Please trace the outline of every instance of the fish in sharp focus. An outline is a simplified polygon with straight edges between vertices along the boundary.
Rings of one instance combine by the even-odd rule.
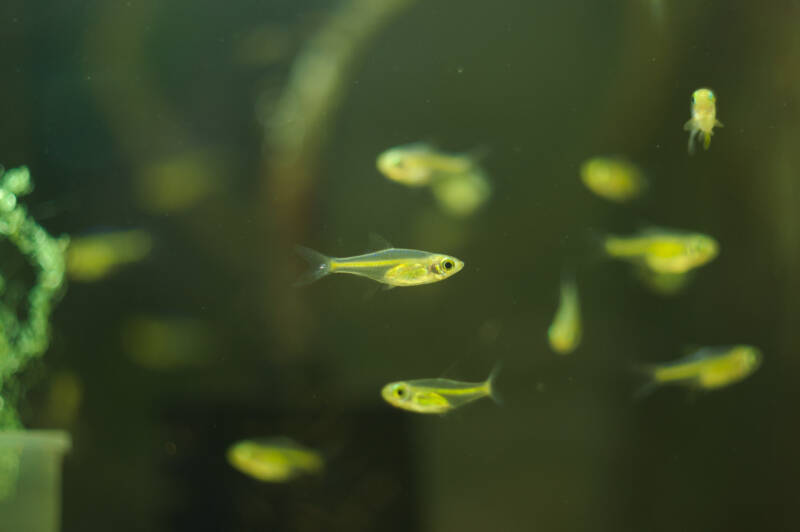
[[[227,458],[231,466],[257,480],[276,483],[287,482],[303,475],[318,473],[324,468],[324,461],[320,454],[313,450],[303,446],[286,437],[279,438],[243,440],[230,446],[227,452]]]
[[[716,97],[713,91],[707,88],[701,88],[694,91],[692,95],[691,112],[691,117],[684,125],[684,129],[690,132],[688,143],[688,150],[691,155],[694,151],[695,138],[699,139],[702,135],[704,150],[709,148],[714,126],[723,127],[723,125],[716,117]]]
[[[500,367],[496,366],[486,381],[477,383],[462,382],[443,378],[413,380],[393,382],[384,386],[381,392],[382,397],[392,406],[417,413],[428,414],[443,414],[485,397],[489,397],[499,403],[494,387],[494,383]]]
[[[611,201],[624,202],[631,200],[641,195],[645,188],[645,181],[637,167],[628,161],[618,158],[596,157],[586,161],[581,165],[580,172],[582,182],[595,194]]]
[[[678,384],[698,389],[709,390],[721,388],[743,380],[757,370],[763,359],[763,354],[758,348],[747,345],[735,345],[718,347],[703,347],[699,348],[687,356],[672,362],[651,365],[641,368],[649,376],[649,381],[641,391],[639,395],[646,393],[661,385]]]
[[[461,260],[449,255],[409,249],[389,248],[357,256],[340,258],[329,257],[305,247],[295,245],[295,249],[312,267],[294,284],[298,286],[313,282],[329,274],[336,273],[344,273],[365,277],[392,287],[421,285],[441,281],[448,278],[462,270],[464,264]]]
[[[572,274],[562,276],[560,291],[560,302],[552,323],[548,329],[548,340],[552,349],[560,354],[569,354],[579,346],[582,335],[582,327],[580,313],[580,306],[577,283]]]
[[[475,157],[465,154],[449,154],[438,151],[427,143],[419,142],[388,149],[379,155],[376,162],[377,167],[387,178],[402,184],[415,187],[428,185],[438,178],[469,173],[475,166]]]
[[[708,235],[661,228],[647,228],[632,236],[624,236],[608,235],[602,243],[606,253],[612,257],[630,261],[644,266],[657,273],[681,274],[703,265],[714,259],[719,252],[719,245],[716,240]]]

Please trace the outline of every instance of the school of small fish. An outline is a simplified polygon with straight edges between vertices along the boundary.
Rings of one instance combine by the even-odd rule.
[[[387,149],[377,157],[376,167],[388,180],[412,188],[430,188],[441,209],[447,214],[461,218],[472,215],[491,196],[491,184],[476,155],[445,153],[426,143],[418,142]],[[646,287],[661,295],[672,295],[684,289],[697,269],[714,260],[720,252],[720,244],[712,236],[699,232],[652,226],[628,235],[608,234],[600,238],[601,255],[630,263],[636,276]],[[295,282],[297,286],[306,285],[333,273],[344,273],[368,278],[389,288],[423,285],[446,280],[464,269],[465,261],[445,253],[396,248],[383,240],[373,251],[350,257],[331,257],[299,245],[294,249],[311,267]],[[699,347],[683,357],[670,362],[642,365],[634,369],[645,381],[634,397],[641,397],[662,386],[679,385],[696,390],[716,390],[743,380],[757,370],[764,357],[757,347],[745,345]],[[381,397],[392,407],[417,414],[445,414],[486,397],[500,404],[494,383],[500,369],[497,364],[487,379],[481,382],[465,382],[444,378],[407,379],[388,383],[381,388]],[[268,440],[245,440],[233,445],[228,452],[228,459],[234,467],[258,480],[283,483],[298,476],[321,471],[323,462],[322,454],[283,438]],[[593,157],[582,163],[579,173],[582,183],[596,196],[618,204],[628,203],[642,196],[648,188],[648,181],[636,165],[621,157]],[[558,306],[546,335],[551,349],[559,355],[567,355],[577,350],[584,339],[577,275],[574,269],[565,267],[562,271]],[[693,92],[691,99],[691,117],[683,127],[689,132],[688,150],[691,155],[698,140],[708,150],[713,128],[723,126],[716,117],[716,96],[710,89],[702,88]]]

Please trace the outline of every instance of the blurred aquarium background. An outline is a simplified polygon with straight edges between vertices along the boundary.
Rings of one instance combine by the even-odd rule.
[[[77,238],[123,231],[137,243],[126,265],[87,279],[75,274],[52,316],[50,348],[17,376],[24,391],[18,407],[26,429],[61,429],[73,437],[63,468],[62,531],[280,531],[775,530],[800,530],[800,425],[800,99],[800,2],[626,0],[621,2],[432,0],[113,0],[2,0],[0,15],[0,160],[7,169],[28,165],[36,188],[22,202],[49,233]],[[597,234],[627,234],[650,224],[710,233],[720,242],[720,257],[698,271],[684,291],[669,298],[646,290],[625,263],[597,258],[590,249]],[[400,247],[448,252],[465,261],[465,270],[445,282],[366,295],[375,282],[336,275],[300,289],[291,285],[306,267],[292,249],[298,243],[338,257],[366,253],[373,232]],[[470,217],[454,217],[440,210],[431,194],[386,180],[374,166],[381,151],[423,140],[452,153],[478,150],[494,194]],[[699,393],[671,386],[636,401],[637,365],[676,359],[691,345],[753,344],[764,352],[763,366],[747,380],[720,390]],[[383,384],[402,379],[445,376],[470,381],[484,380],[498,360],[504,364],[497,382],[503,406],[484,400],[444,416],[422,416],[392,408],[379,396]],[[230,466],[225,451],[238,440],[285,435],[322,453],[325,471],[285,483],[261,483]],[[633,160],[648,180],[647,193],[631,205],[616,205],[592,195],[580,182],[579,169],[587,158],[609,154]],[[582,345],[567,357],[552,353],[545,335],[558,303],[559,279],[565,262],[577,263],[584,328]],[[709,150],[687,155],[685,123],[693,90],[707,85],[716,91],[721,122]],[[30,283],[22,261],[3,249],[3,275]]]

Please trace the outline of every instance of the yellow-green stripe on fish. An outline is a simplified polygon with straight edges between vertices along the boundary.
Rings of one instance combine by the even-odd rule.
[[[384,386],[381,393],[382,397],[392,406],[417,413],[428,414],[444,414],[452,410],[485,397],[491,397],[495,402],[499,402],[494,389],[494,381],[499,371],[499,365],[492,372],[486,381],[478,383],[462,382],[443,378],[413,380],[393,382]]]
[[[649,382],[642,391],[648,391],[658,386],[669,384],[678,384],[700,389],[712,390],[724,387],[743,380],[757,370],[763,358],[762,352],[758,348],[747,345],[737,345],[718,347],[702,347],[687,356],[672,362],[652,365],[643,368],[650,378]]]
[[[305,285],[333,273],[343,273],[361,276],[391,286],[412,286],[432,283],[444,280],[457,273],[464,267],[464,263],[459,259],[445,254],[407,249],[390,248],[358,256],[339,258],[329,257],[308,248],[296,245],[295,250],[312,266],[294,285]]]

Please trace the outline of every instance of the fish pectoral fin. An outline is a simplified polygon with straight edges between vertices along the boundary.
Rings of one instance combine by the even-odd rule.
[[[387,249],[391,249],[394,247],[387,239],[380,235],[374,232],[369,232],[369,241],[370,247],[378,251]]]
[[[690,119],[684,124],[683,129],[687,131],[692,131],[693,127],[693,119]]]
[[[723,122],[722,124],[719,120],[715,120],[715,126],[720,127],[724,127]]]

